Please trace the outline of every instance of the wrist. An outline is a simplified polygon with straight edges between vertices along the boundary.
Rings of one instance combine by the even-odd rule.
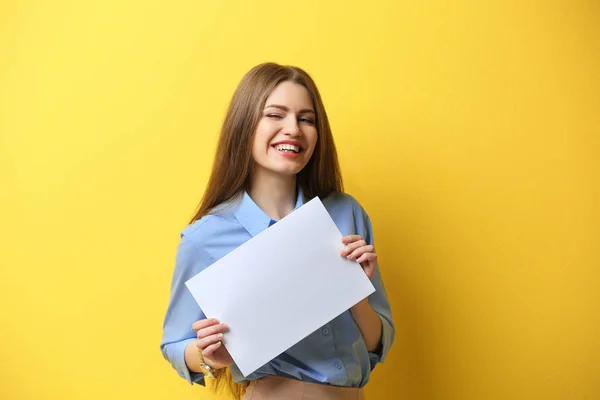
[[[210,367],[214,370],[216,371],[224,367],[221,365],[220,365],[208,357],[200,357],[201,361],[201,363],[203,359],[204,364],[208,365]]]
[[[221,372],[221,366],[219,366],[213,361],[208,358],[206,358],[202,355],[202,351],[199,347],[197,350],[198,358],[200,365],[201,372],[206,376],[210,378],[217,378]]]

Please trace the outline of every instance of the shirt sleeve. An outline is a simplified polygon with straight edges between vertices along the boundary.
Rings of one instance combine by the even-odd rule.
[[[375,292],[368,297],[369,304],[380,318],[382,325],[382,342],[378,351],[369,353],[371,366],[371,369],[375,368],[376,364],[384,362],[394,340],[395,330],[391,309],[389,302],[381,276],[379,265],[371,281],[375,288]],[[364,225],[364,229],[363,236],[366,242],[370,245],[374,245],[373,233],[370,218],[361,206],[361,212]]]
[[[190,239],[183,235],[177,249],[175,264],[170,293],[170,298],[163,325],[163,334],[160,346],[163,355],[182,378],[186,379],[191,385],[195,383],[205,386],[203,374],[190,371],[185,362],[185,348],[192,341],[196,339],[196,333],[192,328],[193,322],[206,317],[195,301],[184,283],[205,268],[210,265],[210,258]]]

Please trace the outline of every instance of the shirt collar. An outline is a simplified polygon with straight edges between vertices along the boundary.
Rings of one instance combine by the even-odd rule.
[[[233,211],[236,218],[241,224],[253,237],[270,226],[272,219],[252,200],[247,191],[244,191],[243,195],[234,211]],[[302,188],[298,187],[297,190],[298,193],[296,203],[294,210],[295,210],[304,204]]]

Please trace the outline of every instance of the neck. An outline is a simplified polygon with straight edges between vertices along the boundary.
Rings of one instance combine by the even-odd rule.
[[[296,175],[288,175],[276,174],[263,169],[259,166],[255,166],[254,170],[251,176],[250,186],[248,193],[254,202],[270,217],[275,220],[279,220],[289,214],[294,208],[297,200]]]

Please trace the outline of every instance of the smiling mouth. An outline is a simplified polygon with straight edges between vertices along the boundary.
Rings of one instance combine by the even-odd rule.
[[[294,145],[288,144],[276,144],[278,145],[273,145],[272,147],[279,151],[286,153],[298,154],[302,152],[303,151],[302,147]]]

